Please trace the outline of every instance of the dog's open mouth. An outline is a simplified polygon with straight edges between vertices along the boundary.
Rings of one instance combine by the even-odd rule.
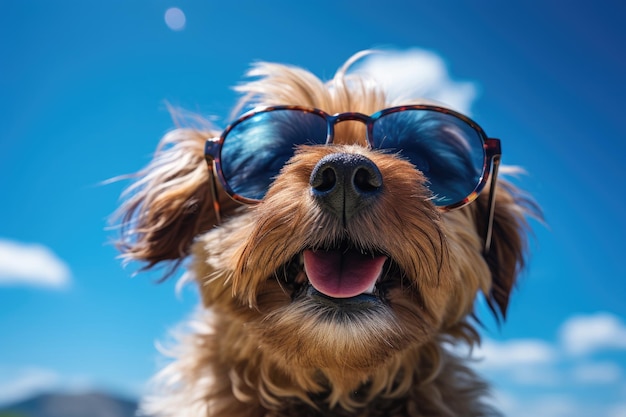
[[[290,281],[294,286],[294,299],[303,296],[312,297],[326,304],[333,304],[345,306],[384,301],[384,284],[394,264],[387,254],[378,251],[358,249],[355,245],[345,241],[332,247],[306,249],[294,259],[291,265],[297,268],[297,274],[292,272]]]
[[[324,295],[334,298],[341,299],[354,297],[363,294],[373,294],[377,282],[381,277],[387,257],[381,255],[377,256],[369,253],[363,253],[355,249],[339,250],[306,250],[303,254],[305,272],[312,287]]]

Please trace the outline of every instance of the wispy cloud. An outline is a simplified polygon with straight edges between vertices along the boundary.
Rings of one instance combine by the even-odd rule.
[[[541,340],[529,339],[516,339],[503,342],[498,342],[490,340],[485,340],[473,355],[482,362],[480,362],[482,368],[496,369],[507,368],[515,366],[541,365],[552,362],[555,358],[557,354],[555,349],[549,344]]]
[[[599,400],[600,397],[622,399],[626,390],[626,383],[623,362],[626,349],[626,326],[618,316],[608,313],[572,316],[561,325],[554,342],[537,339],[514,339],[503,341],[485,340],[480,348],[474,350],[473,357],[478,359],[477,368],[500,389],[496,394],[494,402],[508,417],[518,417],[532,415],[536,417],[579,417],[591,415],[601,417],[626,417],[626,405],[618,401]],[[584,399],[572,396],[571,391],[586,393]]]
[[[0,285],[22,285],[53,288],[63,288],[70,284],[71,273],[67,264],[56,256],[53,251],[45,246],[38,244],[26,244],[14,241],[4,239],[0,239]]]
[[[90,377],[83,375],[64,375],[53,370],[39,367],[28,367],[18,368],[7,366],[0,368],[0,405],[4,405],[22,400],[38,394],[52,392],[87,392],[95,389],[95,385]]]
[[[475,349],[472,355],[477,360],[476,368],[485,373],[499,378],[503,378],[516,384],[531,386],[554,386],[560,382],[561,376],[551,367],[557,360],[559,352],[555,347],[544,341],[537,339],[515,339],[501,342],[487,339],[482,342],[481,346]]]
[[[626,417],[626,401],[625,403],[619,404],[618,404],[611,406],[609,410],[608,409],[607,417]]]
[[[567,395],[559,394],[543,394],[535,396],[533,398],[521,400],[515,396],[505,392],[497,391],[493,402],[499,410],[508,417],[525,417],[529,416],[538,417],[586,417],[590,416],[603,417],[609,417],[608,410],[601,410],[596,406],[590,407]]]
[[[469,115],[471,106],[477,95],[477,86],[471,82],[454,81],[451,77],[444,61],[438,54],[425,50],[415,48],[401,51],[387,51],[371,54],[355,65],[353,72],[366,75],[381,85],[389,98],[398,105],[409,99],[423,98],[437,102]]]
[[[626,350],[626,325],[617,316],[604,312],[591,315],[580,315],[570,318],[562,327],[560,331],[560,336],[561,342],[568,353],[575,355],[587,355],[599,350],[614,349]]]
[[[34,366],[19,367],[0,364],[0,408],[7,405],[24,400],[36,395],[44,393],[82,393],[96,391],[108,392],[111,385],[85,374],[69,374],[46,368]],[[127,381],[121,386],[116,383],[114,392],[133,398],[138,398],[143,395],[145,387],[145,381]]]
[[[15,371],[1,368],[3,376],[0,380],[0,405],[6,404],[24,399],[32,395],[52,389],[58,386],[61,377],[56,373],[47,369],[35,368],[26,368]]]
[[[568,394],[558,394],[544,393],[528,398],[521,399],[508,392],[496,391],[492,402],[506,417],[525,417],[529,416],[538,417],[626,417],[626,403],[622,402],[612,403],[600,400],[596,401],[589,401],[585,399]]]
[[[616,383],[622,378],[622,370],[617,363],[605,361],[605,362],[579,364],[573,368],[572,373],[573,380],[578,383],[585,384],[611,384]]]

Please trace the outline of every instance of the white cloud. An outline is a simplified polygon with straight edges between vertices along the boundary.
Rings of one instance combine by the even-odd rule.
[[[468,82],[459,82],[451,79],[443,59],[438,55],[432,52],[416,48],[403,51],[386,51],[369,55],[357,63],[352,71],[361,74],[365,74],[382,86],[390,99],[397,104],[409,99],[423,98],[437,102],[469,115],[472,103],[476,97],[476,87],[474,83]]]
[[[560,328],[558,341],[554,343],[537,339],[514,339],[502,342],[486,339],[481,348],[475,350],[473,356],[479,360],[477,368],[498,389],[492,403],[508,417],[519,417],[531,415],[535,417],[579,417],[591,415],[601,417],[626,417],[626,405],[622,400],[626,391],[626,384],[622,353],[626,352],[626,325],[618,316],[607,313],[598,313],[591,315],[575,315],[566,320]],[[612,360],[597,360],[592,354],[608,349],[620,350],[611,354]],[[573,392],[581,393],[574,396]]]
[[[566,396],[555,395],[553,396],[546,396],[531,402],[523,402],[519,408],[519,412],[515,414],[521,417],[521,416],[546,417],[570,417],[583,415],[588,416],[586,413],[581,414],[581,407],[573,400]]]
[[[612,349],[626,350],[626,326],[619,318],[614,315],[609,313],[602,312],[591,315],[584,315],[574,316],[564,323],[560,330],[560,339],[564,349],[569,353],[575,355],[587,355],[599,350]]]
[[[490,393],[490,396],[486,399],[488,404],[494,407],[505,415],[508,416],[516,409],[518,405],[518,401],[517,397],[509,393],[499,389],[493,388]]]
[[[26,368],[15,372],[6,369],[2,369],[3,376],[0,380],[0,405],[7,404],[21,400],[38,393],[53,389],[59,384],[60,378],[58,374],[50,370],[37,368]]]
[[[617,383],[621,378],[622,374],[622,370],[616,363],[610,362],[599,362],[597,363],[581,364],[574,367],[572,373],[573,380],[578,383],[587,384],[610,384]]]
[[[531,415],[535,417],[581,417],[585,416],[612,417],[626,417],[626,403],[622,402],[626,395],[626,381],[623,361],[626,350],[626,325],[618,316],[607,313],[597,313],[592,315],[575,315],[566,320],[560,328],[558,341],[554,342],[537,339],[513,339],[505,341],[484,340],[482,347],[475,349],[472,356],[478,360],[476,368],[489,380],[496,389],[493,404],[508,417],[519,417]],[[600,360],[592,354],[608,349],[618,350],[610,353],[610,359]]]
[[[626,403],[621,402],[609,403],[602,401],[589,401],[570,395],[550,393],[546,393],[528,396],[523,394],[514,395],[509,392],[495,391],[491,403],[504,415],[508,417],[587,417],[591,416],[596,417],[626,417]]]
[[[607,417],[626,417],[626,403],[622,403],[624,404],[619,404],[611,406],[608,411],[607,413]]]
[[[477,360],[475,367],[492,379],[504,382],[512,382],[519,385],[531,386],[554,387],[562,382],[562,377],[556,370],[554,366],[558,361],[558,352],[549,344],[540,340],[532,339],[516,339],[503,342],[498,342],[488,339],[483,342],[480,348],[475,349],[472,356]]]
[[[0,239],[0,285],[26,285],[42,287],[59,288],[65,287],[69,284],[71,274],[68,266],[60,259],[48,248],[42,245],[36,244],[25,244],[8,240]]]
[[[577,403],[576,399],[563,395],[544,395],[522,399],[499,391],[495,397],[494,403],[499,410],[508,417],[525,417],[529,416],[538,417],[576,417],[601,416],[604,414],[598,411],[590,413],[589,407]]]
[[[524,366],[541,365],[555,361],[556,355],[555,349],[549,344],[541,340],[529,339],[517,339],[502,342],[498,342],[490,340],[484,340],[480,347],[476,349],[473,356],[480,360],[479,365],[481,369],[510,369],[514,367]]]
[[[101,382],[97,382],[94,377],[84,374],[65,374],[49,369],[32,366],[28,367],[0,366],[0,408],[7,405],[24,400],[36,395],[44,393],[81,393],[95,391],[110,391],[111,385]],[[146,381],[127,381],[122,385],[116,384],[112,392],[118,392],[137,399],[144,391]]]

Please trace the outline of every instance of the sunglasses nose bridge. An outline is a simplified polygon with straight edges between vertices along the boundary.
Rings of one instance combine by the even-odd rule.
[[[329,133],[329,143],[334,143],[337,136],[336,132],[340,132],[339,135],[341,136],[340,141],[345,141],[349,140],[354,141],[360,141],[364,136],[367,147],[371,147],[370,135],[369,134],[370,117],[364,114],[356,112],[350,112],[346,113],[340,113],[328,117]],[[356,123],[365,125],[365,135],[362,134],[358,126],[352,123],[345,123],[340,126],[335,126],[344,122],[356,122]]]

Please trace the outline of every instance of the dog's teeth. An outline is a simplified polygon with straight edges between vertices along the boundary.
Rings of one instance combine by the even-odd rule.
[[[299,272],[295,279],[295,282],[299,284],[303,284],[307,282],[307,277],[304,271],[303,270]]]
[[[384,274],[384,272],[381,268],[381,271],[378,277],[364,293],[370,294],[374,294],[377,284],[381,282],[383,278]]]

